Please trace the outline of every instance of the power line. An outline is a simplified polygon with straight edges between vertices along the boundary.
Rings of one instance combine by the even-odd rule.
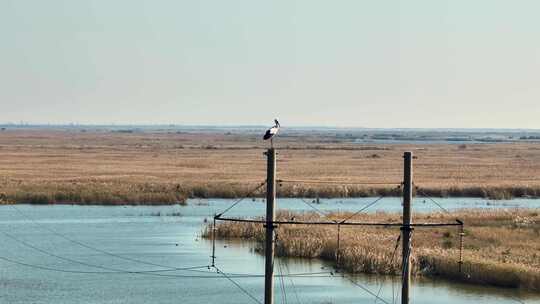
[[[205,279],[223,279],[223,276],[207,275],[172,275],[161,274],[153,272],[135,271],[124,270],[118,271],[94,271],[74,270],[38,265],[16,260],[8,257],[0,256],[0,260],[2,260],[17,265],[35,269],[56,272],[78,274],[95,274],[100,275],[123,274],[135,274],[148,275],[169,278],[187,278],[198,279],[196,278]],[[332,275],[312,275],[314,276],[290,274],[291,275],[283,275],[286,277],[325,278],[334,276]],[[247,274],[243,275],[230,275],[230,277],[237,278],[260,278],[265,276],[263,275],[252,275]],[[200,268],[209,268],[209,266],[199,267]],[[209,274],[212,272],[204,272]]]
[[[93,268],[107,270],[111,273],[154,273],[170,271],[191,270],[205,268],[208,266],[197,266],[182,268],[171,269],[165,270],[142,270],[130,271],[107,267],[88,263],[55,254],[35,246],[8,233],[3,231],[0,231],[3,235],[27,247],[46,255],[54,257],[59,259],[65,261]]]
[[[220,216],[224,214],[233,208],[245,199],[251,196],[263,186],[266,184],[266,181],[264,181],[243,197],[239,199],[232,203],[232,205],[227,208],[223,211],[217,214],[217,216]]]
[[[8,257],[0,256],[0,260],[2,260],[14,264],[31,268],[49,271],[66,273],[79,274],[96,274],[100,275],[121,274],[138,274],[158,276],[162,277],[177,278],[222,278],[218,276],[189,275],[165,275],[157,273],[149,272],[120,270],[118,271],[93,271],[73,270],[58,268],[51,267],[33,264],[28,263],[9,258]]]
[[[397,300],[399,296],[399,289],[396,288],[395,294],[394,292],[395,276],[392,276],[392,304],[394,304]],[[399,247],[401,237],[401,233],[400,233],[396,242],[395,251],[394,249],[395,253]],[[395,255],[391,262],[392,264],[395,260],[396,256]],[[402,205],[403,203],[403,201],[400,197],[399,201]]]
[[[393,262],[397,252],[397,248],[398,249],[401,236],[401,234],[399,234],[397,239],[396,242],[395,248],[391,256],[390,262],[391,266]],[[379,296],[381,292],[383,285],[384,282],[381,281],[381,283],[377,293],[377,297],[374,302],[376,304]],[[392,292],[392,297],[393,295],[393,290]]]
[[[282,275],[283,273],[281,264],[279,260],[280,259],[277,259],[278,269],[280,275],[279,280],[280,278],[280,286],[282,299],[282,303],[286,304],[287,302],[286,288],[285,286],[284,279]]]
[[[280,261],[278,257],[277,259],[274,260],[277,261],[278,270],[280,275],[280,284],[282,300],[282,303],[285,304],[287,303],[287,299],[285,283],[284,282],[282,266]],[[276,233],[275,240],[276,245],[278,245],[279,238],[278,235],[280,235]]]
[[[409,235],[409,243],[408,241],[409,246],[406,250],[406,254],[405,258],[403,262],[404,265],[402,265],[402,288],[403,290],[404,281],[403,281],[405,277],[403,274],[407,271],[408,273],[410,262],[409,264],[412,248],[412,242],[411,242],[414,231],[412,229]]]
[[[225,273],[221,271],[218,267],[214,266],[213,266],[219,274],[220,274],[232,283],[247,296],[257,303],[260,304],[262,304],[263,303],[245,289],[238,283],[231,278]]]
[[[301,300],[300,299],[297,291],[296,288],[294,281],[292,278],[293,277],[288,277],[294,293],[296,299],[298,304],[302,304]],[[284,263],[286,268],[287,273],[290,273],[290,269],[289,268],[288,263]]]
[[[148,270],[128,270],[111,268],[84,262],[54,254],[15,237],[13,235],[3,231],[0,232],[11,239],[24,245],[25,246],[42,253],[59,259],[89,267],[98,268],[109,271],[103,271],[99,272],[95,271],[85,271],[57,269],[38,265],[33,265],[28,263],[16,261],[8,258],[3,257],[4,260],[17,264],[46,270],[76,273],[103,274],[153,274],[158,276],[175,277],[191,277],[196,278],[200,277],[205,278],[209,276],[174,275],[170,275],[158,274],[162,272],[179,271],[189,271],[203,273],[208,273],[197,269],[207,268],[211,267],[207,265],[201,266],[185,267],[181,268],[177,267],[171,267],[162,265],[125,257],[99,249],[90,246],[78,241],[74,240],[47,227],[41,224],[18,209],[17,207],[10,205],[22,215],[33,223],[40,226],[54,234],[77,244],[81,246],[119,258],[137,262],[144,264],[152,265],[161,267],[165,267],[168,269]],[[301,273],[291,274],[287,276],[301,277],[306,276],[314,276],[329,277],[327,272],[313,272],[311,273]],[[264,277],[264,275],[258,274],[231,274],[235,277]]]
[[[340,224],[344,224],[344,223],[358,214],[362,212],[375,204],[384,198],[384,196],[380,196],[380,197],[365,206],[358,211],[349,216],[340,222]]]
[[[350,281],[352,284],[362,289],[363,290],[381,301],[386,304],[390,304],[385,300],[381,298],[373,292],[366,287],[356,282],[352,279],[344,275],[343,277]]]
[[[137,263],[142,264],[159,267],[167,268],[167,270],[181,270],[181,269],[174,267],[169,266],[155,263],[133,258],[123,256],[100,249],[86,244],[71,238],[52,229],[36,221],[31,217],[27,215],[14,205],[10,204],[9,206],[11,207],[24,217],[29,220],[34,224],[48,231],[53,234],[70,242],[93,251],[101,253],[112,257]]]
[[[416,190],[425,197],[427,198],[433,203],[446,213],[451,214],[451,212],[445,208],[439,203],[430,196],[428,195],[418,187],[416,187]]]
[[[324,217],[329,217],[330,214],[327,213],[314,206],[308,201],[304,199],[306,198],[300,198],[300,200],[311,208]],[[328,219],[331,221],[335,223],[338,222],[332,219]]]
[[[282,276],[287,277],[311,277],[309,278],[316,277],[333,277],[333,273],[331,272],[306,272],[304,273],[292,273],[285,275]],[[245,276],[254,277],[264,277],[264,274],[256,274],[228,273],[229,276],[236,277],[247,277]],[[280,276],[276,275],[274,276],[278,277]]]

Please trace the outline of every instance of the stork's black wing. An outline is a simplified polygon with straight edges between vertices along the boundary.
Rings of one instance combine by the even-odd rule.
[[[267,130],[263,137],[264,140],[268,140],[269,139],[274,135],[271,131],[270,129],[268,130]]]

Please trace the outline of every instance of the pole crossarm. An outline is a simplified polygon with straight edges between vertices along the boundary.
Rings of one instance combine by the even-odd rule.
[[[337,222],[301,221],[281,221],[277,220],[272,222],[276,225],[316,225],[349,226],[368,226],[391,227],[401,227],[404,225],[401,223],[383,223],[361,222],[348,222],[340,223],[342,222]],[[217,216],[216,215],[215,220],[220,221],[225,221],[247,223],[266,224],[266,220],[260,219],[255,219],[233,218]],[[409,225],[412,227],[432,227],[455,226],[464,226],[463,222],[462,222],[458,220],[454,223],[415,223]]]
[[[400,185],[403,183],[401,182],[375,182],[377,181],[372,182],[366,181],[367,182],[343,181],[336,181],[314,180],[300,180],[284,179],[280,179],[276,181],[279,183],[288,183],[309,184],[332,184],[353,185]]]

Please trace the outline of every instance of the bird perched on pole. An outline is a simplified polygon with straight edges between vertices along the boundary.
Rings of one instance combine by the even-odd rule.
[[[280,123],[279,122],[276,117],[276,119],[274,119],[275,125],[266,131],[266,132],[263,137],[263,140],[267,140],[270,139],[271,143],[271,148],[273,148],[273,138],[278,132],[280,127]]]

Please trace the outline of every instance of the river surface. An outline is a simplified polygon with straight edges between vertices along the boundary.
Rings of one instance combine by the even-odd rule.
[[[212,243],[200,237],[205,221],[229,206],[233,200],[190,200],[187,206],[165,206],[161,207],[133,206],[108,207],[59,205],[53,206],[0,206],[0,303],[182,303],[189,304],[212,303],[257,303],[233,283],[212,269],[203,267],[209,265]],[[379,294],[383,301],[392,304],[393,294],[399,292],[399,283],[390,276],[361,275],[353,278],[330,274],[332,266],[318,260],[296,259],[277,259],[275,273],[291,274],[318,273],[317,275],[289,276],[283,278],[285,294],[281,292],[281,279],[275,279],[275,303],[282,303],[286,294],[286,303],[375,303],[375,297],[357,285]],[[465,285],[444,280],[423,278],[413,281],[411,303],[520,303],[540,303],[540,294],[533,294],[517,290]],[[264,258],[252,250],[256,246],[251,242],[219,241],[216,247],[216,265],[222,272],[230,274],[235,282],[258,300],[262,302]],[[519,207],[540,208],[540,200],[489,201],[480,199],[437,199],[445,208],[451,210],[463,208],[514,208]],[[323,210],[357,210],[375,198],[322,200],[316,207]],[[242,201],[226,215],[248,217],[264,215],[265,204],[259,199]],[[278,199],[278,209],[313,211],[310,207],[297,199]],[[401,207],[398,198],[386,198],[367,211],[398,211]],[[418,197],[413,204],[415,213],[438,210],[438,206]],[[182,268],[196,266],[202,268],[171,271],[171,267]]]

